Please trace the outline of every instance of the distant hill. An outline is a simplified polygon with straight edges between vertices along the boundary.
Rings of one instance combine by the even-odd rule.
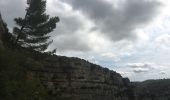
[[[170,79],[162,79],[158,80],[148,80],[143,82],[133,83],[135,87],[135,91],[136,97],[137,100],[170,100]]]

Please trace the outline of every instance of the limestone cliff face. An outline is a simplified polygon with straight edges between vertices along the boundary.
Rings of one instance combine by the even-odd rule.
[[[50,95],[55,96],[55,95],[60,96],[67,97],[72,100],[129,100],[128,94],[125,92],[129,83],[129,79],[122,78],[120,74],[117,73],[106,68],[102,68],[101,66],[90,63],[87,61],[81,59],[75,58],[71,58],[55,56],[49,56],[41,60],[41,64],[38,65],[38,68],[34,67],[30,68],[32,69],[32,75],[40,77],[42,83],[47,89]]]

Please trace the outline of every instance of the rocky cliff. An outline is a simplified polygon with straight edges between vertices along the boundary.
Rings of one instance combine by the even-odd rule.
[[[102,68],[101,66],[90,63],[89,62],[82,59],[76,58],[71,58],[59,56],[47,56],[42,58],[45,58],[40,60],[41,64],[38,64],[38,68],[37,66],[32,66],[31,70],[32,70],[30,75],[34,76],[39,77],[42,83],[46,88],[47,89],[49,94],[53,96],[59,96],[66,97],[72,100],[131,100],[126,91],[130,82],[128,78],[122,78],[120,74],[117,73],[106,68]]]

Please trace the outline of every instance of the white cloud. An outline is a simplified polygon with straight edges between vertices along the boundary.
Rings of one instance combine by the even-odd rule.
[[[158,73],[162,75],[166,74],[166,71],[161,71]]]
[[[148,79],[155,79],[168,78],[170,74],[169,75],[170,69],[169,70],[170,64],[164,64],[160,63],[162,64],[156,63],[128,63],[123,66],[116,69],[116,71],[121,73],[121,75],[125,77],[129,77],[132,81],[142,81]]]
[[[164,34],[160,36],[155,39],[157,49],[170,49],[170,34]]]

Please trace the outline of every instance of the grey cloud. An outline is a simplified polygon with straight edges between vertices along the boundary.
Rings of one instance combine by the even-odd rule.
[[[59,1],[55,0],[53,0],[52,3],[53,4],[48,5],[47,6],[47,13],[48,13],[52,16],[59,16],[60,20],[59,24],[58,22],[57,25],[55,32],[52,32],[56,34],[51,34],[55,36],[56,35],[65,35],[66,37],[66,34],[71,35],[69,34],[73,34],[77,31],[80,30],[83,26],[83,24],[79,17],[80,16],[78,16],[71,11],[65,11],[65,8],[63,3]],[[48,4],[48,2],[46,3]]]
[[[60,16],[60,21],[57,25],[57,27],[53,33],[51,34],[53,39],[54,40],[52,46],[51,44],[51,48],[55,48],[55,47],[59,48],[56,50],[61,51],[81,51],[85,52],[90,50],[90,48],[86,42],[85,41],[87,40],[83,39],[81,41],[81,36],[76,34],[77,31],[81,29],[82,29],[83,25],[80,20],[77,20],[79,19],[75,17],[77,16],[71,16],[63,17],[65,16]],[[60,15],[59,13],[58,15]]]
[[[11,30],[12,28],[15,24],[13,19],[17,17],[23,17],[25,13],[25,9],[26,3],[25,5],[26,0],[0,0],[0,10],[2,14],[2,16],[5,21],[8,25],[9,29]]]
[[[152,68],[152,65],[151,64],[143,63],[132,63],[128,64],[128,67],[133,68]]]
[[[76,16],[66,16],[68,17],[63,16],[59,16],[60,20],[59,24],[58,22],[57,25],[57,26],[54,32],[53,33],[55,34],[51,34],[55,36],[56,35],[65,35],[66,37],[66,34],[69,35],[73,34],[77,31],[82,28],[83,24],[81,23],[79,19],[76,18]],[[61,14],[56,14],[59,15]]]
[[[110,3],[103,0],[65,0],[63,1],[73,6],[73,9],[81,11],[86,16],[96,24],[96,28],[99,30],[108,37],[112,39],[114,41],[118,41],[122,39],[128,39],[126,38],[135,39],[136,35],[133,32],[133,30],[153,19],[153,17],[155,17],[157,13],[156,13],[158,9],[161,4],[157,1],[137,0],[125,0],[125,2],[120,5],[119,6],[118,8],[114,8],[114,6]]]
[[[139,73],[148,72],[154,69],[153,64],[145,63],[132,63],[128,64],[128,67],[130,67],[134,73]]]
[[[135,73],[139,73],[148,72],[150,70],[148,69],[134,69],[133,72]]]
[[[86,43],[84,40],[80,40],[79,36],[78,36],[74,34],[70,35],[63,36],[65,35],[59,36],[53,39],[54,41],[54,42],[51,46],[51,48],[57,47],[58,52],[59,51],[63,51],[61,52],[66,51],[80,51],[85,52],[90,50],[90,48]]]
[[[52,44],[50,46],[51,49],[57,48],[57,51],[61,52],[70,51],[77,51],[86,52],[90,50],[90,48],[86,42],[85,43],[85,39],[80,40],[82,36],[76,34],[79,30],[83,29],[84,22],[83,24],[79,17],[80,16],[78,16],[74,14],[70,14],[70,15],[68,14],[72,12],[66,13],[64,12],[64,7],[60,7],[60,10],[63,10],[62,12],[57,9],[47,9],[49,10],[53,10],[52,15],[53,16],[57,16],[55,15],[59,16],[60,20],[60,21],[57,25],[56,29],[55,30],[51,35],[53,40],[54,40]],[[52,6],[62,6],[61,2],[58,2],[54,1]]]

